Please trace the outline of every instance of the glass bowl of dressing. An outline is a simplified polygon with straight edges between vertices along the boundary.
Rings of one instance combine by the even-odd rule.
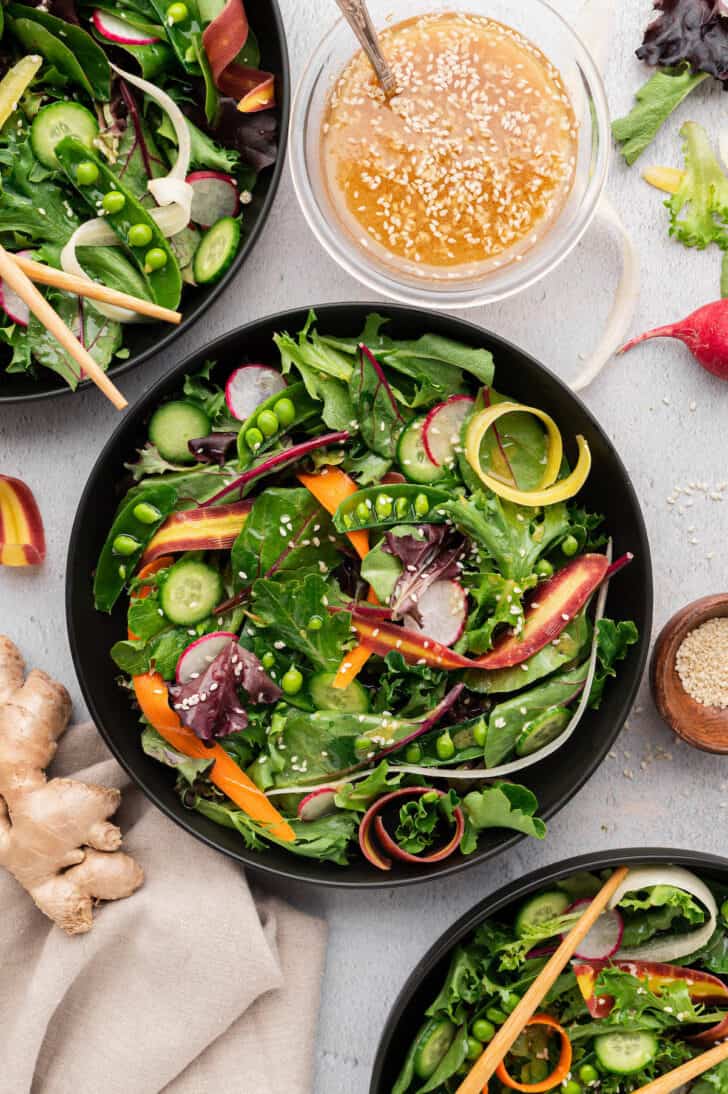
[[[407,303],[451,310],[491,303],[517,293],[544,276],[572,250],[595,216],[606,180],[610,147],[609,111],[600,74],[587,48],[569,24],[543,0],[463,0],[462,8],[447,0],[370,0],[369,7],[383,50],[397,77],[397,93],[388,101],[343,18],[324,36],[302,75],[293,104],[289,148],[294,186],[307,221],[324,248],[345,270],[379,294]]]

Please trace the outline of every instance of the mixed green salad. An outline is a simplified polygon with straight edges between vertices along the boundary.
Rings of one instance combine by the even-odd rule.
[[[578,461],[570,471],[557,424],[545,411],[510,401],[495,389],[492,354],[431,333],[409,341],[392,339],[377,314],[349,338],[320,334],[312,313],[301,332],[276,334],[277,361],[231,368],[224,389],[214,382],[212,362],[186,379],[179,396],[159,405],[148,422],[148,441],[129,466],[131,482],[104,543],[94,578],[95,606],[108,613],[123,596],[129,627],[110,652],[141,709],[143,750],[172,769],[183,804],[238,832],[250,849],[278,845],[295,854],[346,865],[359,850],[376,868],[389,870],[392,857],[418,865],[473,851],[484,829],[510,829],[543,839],[545,831],[532,790],[506,778],[563,746],[588,706],[599,706],[604,688],[638,637],[634,622],[604,616],[608,580],[631,556],[614,561],[601,517],[584,509],[576,496],[589,475],[590,455],[585,438],[577,437]]]
[[[221,278],[239,251],[244,214],[259,173],[276,160],[275,76],[259,70],[260,48],[240,0],[47,0],[36,6],[11,0],[0,8],[0,241],[7,250],[172,309],[178,309],[185,286],[210,285]],[[38,368],[50,368],[74,388],[80,380],[78,367],[8,286],[0,283],[0,340],[6,344],[7,371],[37,373]],[[45,296],[102,368],[129,356],[123,333],[125,324],[143,319],[134,312],[48,287]]]
[[[566,970],[562,973],[488,1085],[492,1092],[516,1090],[532,1094],[558,1089],[563,1094],[627,1094],[702,1052],[728,1035],[728,887],[677,866],[632,867]],[[563,935],[571,929],[611,871],[602,878],[584,872],[556,882],[483,922],[468,940],[454,948],[445,981],[426,1014],[390,1094],[452,1093],[543,967]],[[692,1084],[694,1094],[721,1094],[728,1089],[728,1065],[724,1062]]]

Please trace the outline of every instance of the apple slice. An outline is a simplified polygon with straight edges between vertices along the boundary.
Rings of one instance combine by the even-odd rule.
[[[29,487],[19,479],[0,474],[0,564],[11,566],[39,565],[45,559],[46,553],[44,530],[41,515],[34,496]]]
[[[606,576],[609,565],[607,556],[598,554],[585,554],[569,563],[551,578],[538,586],[534,592],[520,633],[511,632],[497,642],[494,648],[476,662],[479,668],[491,670],[509,668],[522,663],[557,638],[584,606]]]
[[[596,996],[595,987],[599,974],[606,968],[614,967],[643,981],[653,994],[659,995],[663,987],[678,980],[682,980],[687,984],[691,1000],[703,1004],[728,1004],[728,987],[717,977],[707,972],[657,962],[635,961],[596,960],[574,965],[577,983],[591,1016],[595,1018],[604,1018],[610,1014],[615,1000],[609,996]]]

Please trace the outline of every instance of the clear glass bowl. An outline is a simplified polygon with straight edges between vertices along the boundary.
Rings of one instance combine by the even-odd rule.
[[[300,80],[293,103],[289,142],[289,152],[294,186],[305,218],[327,252],[350,274],[381,295],[410,304],[454,310],[495,302],[525,289],[553,269],[575,246],[593,219],[606,181],[610,149],[609,113],[603,84],[592,56],[570,25],[543,0],[523,0],[517,5],[508,0],[378,0],[369,0],[369,9],[377,29],[419,14],[457,10],[499,20],[532,41],[559,70],[569,92],[578,124],[578,141],[574,185],[560,216],[542,238],[517,261],[511,261],[472,278],[436,281],[409,275],[362,249],[341,223],[331,201],[323,175],[320,142],[322,120],[331,88],[359,47],[343,17],[330,29],[314,52]]]

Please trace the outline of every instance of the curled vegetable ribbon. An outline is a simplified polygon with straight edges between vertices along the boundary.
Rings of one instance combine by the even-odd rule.
[[[17,566],[38,565],[45,559],[46,550],[43,523],[34,495],[28,486],[19,479],[0,474],[0,565]]]
[[[591,456],[588,444],[583,436],[577,435],[576,440],[579,453],[576,467],[568,476],[557,482],[563,456],[563,443],[559,429],[550,415],[538,408],[511,402],[502,402],[484,409],[473,417],[467,427],[465,441],[465,452],[468,463],[484,484],[495,494],[516,504],[533,507],[544,506],[564,501],[574,496],[584,484],[591,470]],[[543,475],[539,484],[534,490],[521,490],[498,479],[483,469],[480,459],[481,444],[487,432],[499,418],[510,413],[527,413],[539,419],[545,425],[548,438],[547,457]]]
[[[247,40],[250,29],[242,0],[227,0],[223,10],[203,31],[202,43],[208,58],[215,86],[226,95],[238,100],[237,109],[244,113],[252,113],[267,109],[275,105],[275,80],[273,75],[234,61]]]
[[[541,1025],[550,1027],[557,1032],[561,1040],[561,1049],[558,1062],[553,1072],[545,1079],[539,1082],[528,1084],[519,1082],[513,1079],[506,1070],[504,1061],[500,1062],[495,1073],[499,1080],[507,1087],[528,1094],[539,1094],[551,1090],[564,1081],[571,1070],[572,1058],[572,1046],[565,1029],[548,1014],[536,1014],[526,1023],[526,1027],[533,1025]],[[487,1094],[488,1089],[486,1085],[483,1093]]]
[[[392,864],[391,859],[384,854],[380,847],[399,860],[409,863],[422,864],[432,864],[443,860],[448,857],[458,848],[465,829],[465,817],[459,805],[452,810],[453,833],[444,846],[437,851],[426,854],[413,854],[402,848],[387,832],[381,814],[392,802],[405,798],[420,797],[431,794],[443,799],[446,795],[444,791],[427,786],[401,788],[379,798],[368,808],[360,823],[359,834],[359,843],[363,854],[374,866],[384,871],[390,871]],[[373,838],[375,833],[379,847]]]

